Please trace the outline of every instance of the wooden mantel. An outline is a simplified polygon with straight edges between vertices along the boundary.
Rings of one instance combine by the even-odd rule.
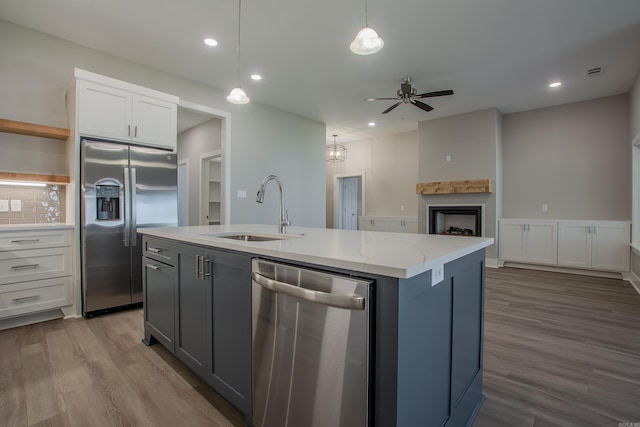
[[[443,194],[485,193],[492,193],[492,179],[478,179],[476,180],[448,181],[417,183],[416,186],[416,193],[424,195]]]
[[[16,121],[4,119],[0,119],[0,132],[19,134],[40,137],[62,140],[67,140],[70,135],[70,130],[66,128],[61,128]]]

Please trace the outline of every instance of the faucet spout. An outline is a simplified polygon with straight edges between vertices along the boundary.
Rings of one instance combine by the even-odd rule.
[[[280,192],[279,227],[279,232],[282,234],[286,234],[286,227],[292,224],[291,223],[288,218],[288,212],[285,208],[285,200],[284,189],[281,180],[275,175],[267,175],[262,181],[259,187],[256,198],[256,203],[263,203],[264,201],[265,185],[270,181],[275,181],[278,186]]]

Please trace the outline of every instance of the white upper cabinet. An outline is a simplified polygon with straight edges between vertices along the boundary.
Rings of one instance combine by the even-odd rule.
[[[169,149],[175,151],[177,143],[177,106],[178,98],[173,96],[80,70],[76,70],[76,77],[80,76],[78,83],[78,103],[77,107],[78,121],[77,125],[78,133],[85,136],[91,136]]]

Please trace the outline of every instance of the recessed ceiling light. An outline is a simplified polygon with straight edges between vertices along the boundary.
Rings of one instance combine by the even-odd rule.
[[[374,122],[370,122],[369,121],[368,126],[372,127],[376,125],[376,123]]]
[[[204,41],[205,44],[209,46],[214,47],[218,45],[218,41],[212,38],[205,38]]]
[[[258,74],[253,74],[250,76],[252,80],[258,81],[262,79],[262,76]]]
[[[551,88],[555,88],[558,87],[562,85],[562,82],[558,81],[556,81],[549,84],[550,89]]]

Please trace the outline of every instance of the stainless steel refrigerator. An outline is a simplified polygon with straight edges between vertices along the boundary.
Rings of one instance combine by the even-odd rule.
[[[113,309],[142,302],[142,241],[137,229],[147,227],[175,226],[177,222],[177,165],[176,154],[164,150],[130,145],[114,142],[83,139],[81,146],[81,246],[83,315],[90,316]]]

